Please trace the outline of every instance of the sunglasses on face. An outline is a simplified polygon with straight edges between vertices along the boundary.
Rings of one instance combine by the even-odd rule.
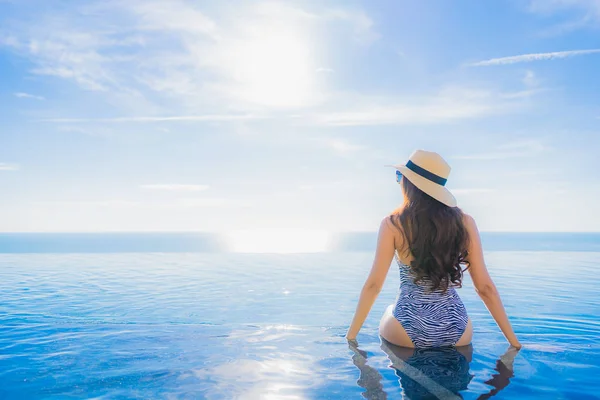
[[[402,178],[402,173],[398,170],[396,170],[396,179],[397,183],[400,183]]]

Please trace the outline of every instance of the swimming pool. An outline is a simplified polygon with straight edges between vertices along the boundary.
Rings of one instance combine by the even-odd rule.
[[[386,284],[360,334],[358,350],[349,348],[344,338],[361,286],[372,262],[372,253],[332,253],[291,255],[180,253],[62,254],[0,254],[0,399],[46,398],[335,399],[456,398],[462,398],[559,399],[597,399],[600,388],[600,300],[597,278],[600,252],[524,252],[494,251],[486,253],[486,260],[524,349],[516,355],[511,369],[510,355],[503,355],[508,346],[468,280],[459,292],[474,322],[475,334],[472,348],[465,351],[406,352],[379,342],[377,324],[385,307],[395,299],[398,281],[398,269],[392,265]]]

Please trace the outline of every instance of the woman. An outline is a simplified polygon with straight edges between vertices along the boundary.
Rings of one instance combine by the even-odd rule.
[[[467,345],[471,343],[473,330],[471,321],[462,302],[454,288],[461,286],[464,271],[461,266],[465,265],[470,274],[477,292],[482,299],[509,343],[517,349],[521,346],[513,331],[495,286],[485,267],[478,229],[473,218],[465,214],[457,207],[455,197],[444,187],[450,172],[450,166],[436,153],[416,150],[405,165],[395,165],[397,180],[402,186],[405,201],[400,208],[381,222],[375,259],[370,273],[363,287],[353,320],[346,336],[351,342],[355,339],[384,283],[392,260],[395,255],[400,271],[400,289],[396,302],[388,307],[380,321],[379,334],[388,341],[399,346],[423,348]]]

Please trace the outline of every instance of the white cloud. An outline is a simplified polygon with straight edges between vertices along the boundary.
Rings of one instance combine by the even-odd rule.
[[[348,22],[353,29],[353,35],[356,40],[364,44],[369,44],[379,39],[380,35],[373,30],[374,22],[368,15],[361,11],[342,9],[337,9],[335,10],[330,10],[325,13],[325,18],[335,20],[340,20]]]
[[[20,167],[18,164],[6,163],[0,163],[0,171],[15,171],[20,169]]]
[[[454,159],[481,160],[499,160],[512,158],[529,157],[538,155],[550,149],[550,147],[546,145],[539,140],[533,139],[521,139],[498,146],[498,151],[486,153],[480,153],[468,155],[455,156]]]
[[[20,44],[18,40],[15,36],[11,35],[7,35],[3,36],[0,36],[0,45],[5,46],[14,47],[18,47]]]
[[[543,92],[546,92],[551,89],[543,88],[532,88],[530,89],[522,90],[513,92],[509,92],[500,94],[499,97],[503,99],[523,99],[530,98]]]
[[[282,2],[261,2],[233,8],[205,7],[200,9],[195,2],[181,0],[170,2],[133,0],[125,2],[96,2],[61,10],[60,14],[43,14],[38,16],[39,24],[15,27],[2,43],[32,61],[34,73],[56,76],[73,82],[86,90],[96,91],[95,95],[109,97],[112,104],[126,108],[113,117],[93,118],[71,115],[42,119],[47,122],[82,124],[166,122],[184,121],[205,122],[230,122],[269,119],[284,119],[295,123],[326,126],[341,126],[401,124],[437,124],[517,111],[524,108],[524,100],[534,95],[533,91],[501,93],[494,90],[449,87],[429,96],[370,96],[363,93],[332,92],[318,75],[333,71],[326,56],[315,57],[325,51],[322,35],[334,33],[345,38],[350,36],[360,43],[370,43],[378,38],[372,19],[361,10],[320,7],[305,9]],[[357,150],[335,141],[328,146],[341,154]],[[140,111],[126,112],[134,106]],[[353,41],[345,40],[345,45],[350,46]]]
[[[209,189],[209,185],[187,184],[145,184],[140,186],[141,189],[150,190],[173,191],[179,191],[192,192],[201,191]]]
[[[206,35],[216,40],[219,35],[219,28],[216,22],[201,11],[197,9],[189,2],[178,0],[170,0],[169,2],[159,1],[130,1],[128,11],[138,15],[138,28],[141,30],[162,32],[167,31],[178,32],[194,37],[197,35]]]
[[[488,66],[503,65],[547,60],[560,59],[576,56],[600,53],[600,49],[589,49],[585,50],[577,50],[541,53],[535,53],[490,59],[469,64],[469,66],[477,67],[482,66]]]
[[[345,139],[337,138],[318,138],[320,139],[315,139],[317,142],[326,147],[341,155],[350,155],[366,148],[363,146],[354,144]]]
[[[240,205],[232,199],[224,198],[186,198],[184,199],[179,199],[174,205],[175,207],[188,208],[202,208],[225,207],[235,205]]]
[[[544,32],[547,34],[559,34],[588,27],[597,28],[600,21],[600,1],[596,0],[531,0],[529,7],[529,11],[536,14],[544,16],[555,15],[559,14],[561,17],[567,20],[552,27]]]
[[[14,96],[18,98],[26,98],[40,100],[45,100],[45,98],[41,96],[35,95],[30,94],[22,92],[18,92],[14,93]]]
[[[123,208],[138,207],[142,205],[143,203],[135,201],[119,200],[59,200],[57,201],[37,201],[31,202],[31,205],[38,206],[44,206],[64,208],[78,207],[107,208]]]
[[[116,112],[114,117],[94,118],[65,115],[59,118],[46,117],[43,121],[54,123],[93,124],[193,121],[198,122],[231,122],[270,119],[284,119],[295,123],[325,126],[436,124],[512,112],[524,109],[526,99],[534,95],[534,91],[500,93],[496,90],[449,87],[429,96],[394,95],[370,96],[363,93],[333,92],[319,75],[333,71],[326,56],[315,56],[326,53],[321,35],[334,33],[345,38],[350,36],[355,39],[343,43],[348,46],[357,41],[367,45],[378,38],[372,19],[362,11],[354,9],[333,9],[321,6],[305,9],[282,2],[264,2],[244,5],[235,8],[199,7],[196,2],[178,0],[170,2],[133,0],[125,2],[96,2],[61,10],[61,13],[38,15],[39,24],[16,26],[2,43],[30,60],[34,66],[32,73],[50,75],[69,80],[84,89],[97,92],[94,96],[106,96],[112,103],[125,108],[125,112]],[[351,153],[357,149],[332,140],[328,146],[339,153]],[[136,107],[140,111],[126,112],[130,107]]]
[[[114,199],[110,200],[69,200],[47,201],[37,201],[31,202],[31,205],[38,206],[64,208],[104,208],[113,209],[134,208],[140,210],[172,210],[192,208],[205,208],[224,207],[236,204],[235,200],[224,198],[183,198],[167,202],[155,201],[135,201]]]
[[[84,29],[77,30],[61,23],[57,20],[47,20],[49,16],[43,16],[44,23],[30,26],[25,31],[20,33],[21,37],[13,42],[11,47],[23,55],[29,57],[36,66],[31,70],[32,74],[53,76],[74,81],[84,89],[96,91],[119,90],[116,71],[111,70],[110,65],[112,57],[103,51],[111,47],[121,50],[119,42],[103,36],[93,24]]]
[[[513,93],[499,93],[492,90],[467,88],[454,86],[445,88],[435,95],[426,97],[396,98],[391,97],[371,98],[364,96],[341,95],[338,103],[346,102],[329,111],[314,114],[306,119],[307,123],[313,123],[318,125],[341,126],[392,125],[431,124],[445,123],[465,119],[472,119],[515,111],[523,109],[523,100],[531,96],[535,92],[521,93],[517,96]]]
[[[533,70],[527,70],[524,77],[523,78],[523,84],[527,87],[535,87],[539,85],[539,80]]]
[[[114,103],[127,105],[148,102],[147,107],[157,114],[152,106],[162,109],[162,114],[192,114],[201,108],[205,114],[236,114],[241,110],[300,108],[319,104],[327,94],[317,80],[317,55],[320,47],[319,33],[327,27],[340,31],[349,29],[362,41],[374,41],[373,22],[363,11],[320,8],[307,11],[284,2],[265,2],[242,5],[234,8],[208,4],[201,9],[193,1],[98,1],[75,7],[37,11],[32,8],[28,20],[37,20],[36,24],[12,24],[9,35],[3,35],[0,43],[30,60],[34,66],[31,73],[52,76],[73,82],[84,90],[100,92]],[[319,62],[328,62],[322,56]]]
[[[451,189],[451,192],[456,195],[469,195],[473,194],[490,193],[496,191],[495,189],[485,188],[460,188],[456,189]]]
[[[106,118],[59,118],[43,119],[42,121],[56,123],[133,123],[190,121],[196,122],[247,121],[272,120],[287,121],[294,124],[328,126],[404,125],[417,124],[436,124],[468,119],[473,119],[525,110],[529,105],[527,100],[546,89],[536,87],[514,92],[504,92],[488,88],[483,89],[457,86],[448,86],[431,95],[416,97],[381,96],[377,97],[354,93],[340,93],[332,94],[327,102],[318,107],[322,111],[298,111],[293,114],[278,112],[274,110],[264,113],[151,116],[137,116]],[[320,142],[341,153],[347,153],[358,149],[339,139],[332,139]]]
[[[530,0],[528,11],[543,17],[552,17],[551,25],[540,32],[541,36],[546,37],[560,35],[582,29],[597,29],[600,25],[600,1],[596,0]],[[556,20],[561,20],[555,24]]]
[[[205,115],[190,115],[168,116],[138,116],[107,118],[53,118],[40,120],[45,122],[64,123],[105,123],[150,122],[166,122],[185,121],[208,122],[230,121],[245,120],[255,120],[269,118],[266,116],[247,114],[214,114],[212,115],[209,114]]]

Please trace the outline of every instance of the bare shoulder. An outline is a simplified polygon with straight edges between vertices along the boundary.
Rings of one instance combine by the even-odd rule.
[[[380,227],[380,231],[385,231],[395,236],[400,234],[402,228],[398,220],[398,214],[393,213],[384,217],[381,222]]]
[[[474,253],[478,254],[482,252],[482,248],[480,234],[474,218],[470,215],[465,213],[463,219],[468,236],[469,240],[468,243],[469,249],[469,253],[473,254]]]
[[[380,229],[379,234],[381,238],[388,238],[389,242],[393,244],[395,250],[399,244],[403,243],[402,238],[401,227],[399,223],[393,219],[398,217],[394,214],[390,214],[383,218],[380,225]]]
[[[465,225],[465,226],[469,232],[473,232],[477,231],[477,225],[474,218],[470,215],[466,213],[463,213],[463,221]]]
[[[379,230],[380,234],[390,235],[394,235],[394,233],[396,229],[394,229],[395,226],[392,220],[392,215],[388,215],[382,219],[380,225]]]
[[[393,215],[387,215],[381,220],[380,227],[380,228],[385,229],[390,229],[393,227],[393,223],[392,219]]]

